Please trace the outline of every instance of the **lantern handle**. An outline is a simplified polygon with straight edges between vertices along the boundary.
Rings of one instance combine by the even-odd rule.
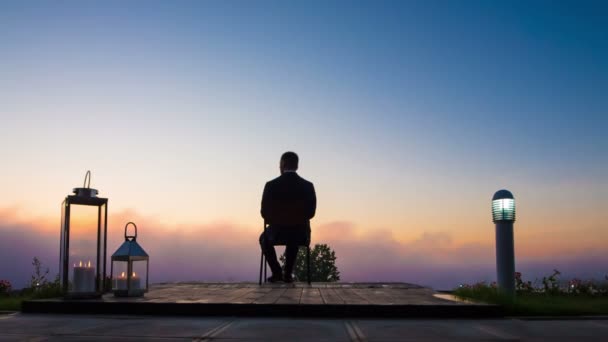
[[[90,189],[91,176],[91,172],[89,169],[85,175],[85,177],[83,187],[88,189],[89,187]],[[87,180],[88,178],[88,182],[87,184]]]
[[[128,222],[125,227],[125,240],[128,241],[135,241],[137,237],[137,228],[136,224],[132,222]],[[135,234],[133,235],[127,235],[128,227],[129,225],[133,225],[135,229]]]

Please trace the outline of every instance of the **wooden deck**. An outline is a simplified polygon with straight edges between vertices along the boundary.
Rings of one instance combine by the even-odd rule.
[[[230,284],[214,283],[173,283],[152,286],[149,292],[141,299],[128,299],[132,301],[141,301],[157,303],[218,303],[241,304],[297,304],[306,305],[315,304],[319,305],[328,304],[355,305],[393,305],[397,304],[408,305],[426,305],[430,304],[457,305],[461,303],[434,298],[435,291],[430,289],[411,284],[399,283],[388,284],[370,283],[316,283],[311,285],[303,284],[265,284],[261,286],[250,283],[234,283]],[[111,294],[104,296],[104,300],[111,301],[125,301],[121,298],[115,298]]]
[[[496,317],[502,315],[501,309],[495,306],[449,300],[438,295],[434,290],[411,284],[397,283],[315,283],[308,285],[304,283],[290,284],[266,284],[261,286],[253,283],[172,283],[153,285],[144,297],[134,298],[115,297],[111,292],[99,299],[79,300],[59,298],[27,301],[22,304],[24,313],[115,314],[150,315],[246,316],[269,317],[448,317],[454,318],[471,317]]]

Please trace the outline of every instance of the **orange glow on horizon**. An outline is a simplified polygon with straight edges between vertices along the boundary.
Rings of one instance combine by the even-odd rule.
[[[430,211],[421,211],[419,215],[397,217],[396,221],[380,224],[366,220],[360,221],[321,221],[330,214],[326,212],[312,220],[312,242],[334,244],[347,243],[353,246],[365,246],[379,240],[389,245],[399,254],[407,253],[411,250],[436,254],[436,259],[446,263],[458,262],[458,255],[465,257],[467,249],[479,249],[483,256],[491,259],[494,252],[494,226],[491,220],[489,202],[475,215],[461,216],[458,220],[451,217],[430,217]],[[602,228],[602,212],[587,213],[579,220],[570,215],[551,222],[543,209],[535,213],[519,206],[519,212],[515,227],[516,253],[518,260],[547,259],[557,255],[583,256],[593,251],[600,251],[607,247],[608,230]],[[161,238],[165,236],[182,236],[189,241],[212,239],[229,249],[242,243],[254,245],[261,229],[256,216],[253,222],[246,220],[217,220],[204,223],[185,223],[178,221],[167,224],[159,224],[157,218],[162,214],[146,215],[133,209],[115,210],[108,216],[108,249],[113,249],[123,238],[125,221],[137,221],[140,228],[140,239],[150,244],[148,239]],[[0,208],[0,225],[5,226],[29,226],[47,239],[59,238],[59,212],[54,216],[27,216],[26,211],[16,207]],[[96,211],[91,215],[74,215],[73,227],[83,226],[92,233],[96,228]]]

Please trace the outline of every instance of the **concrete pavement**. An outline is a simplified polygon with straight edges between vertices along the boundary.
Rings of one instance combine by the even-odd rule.
[[[608,340],[608,320],[598,319],[576,320],[543,320],[497,319],[480,320],[460,319],[443,320],[439,319],[422,319],[388,320],[375,319],[353,320],[329,319],[251,318],[220,317],[216,318],[176,317],[108,316],[39,315],[19,314],[0,315],[0,341],[208,341],[393,341],[467,341],[471,340],[500,341],[508,340],[535,341],[599,341]]]

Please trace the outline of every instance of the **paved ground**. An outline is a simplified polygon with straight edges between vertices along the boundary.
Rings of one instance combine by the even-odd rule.
[[[490,320],[352,320],[233,318],[228,317],[210,318],[141,317],[133,316],[85,316],[15,314],[11,315],[0,315],[0,341],[172,341],[329,341],[436,341],[473,340],[496,341],[511,340],[534,341],[608,341],[608,320],[599,319],[581,320],[526,320],[512,319]]]

